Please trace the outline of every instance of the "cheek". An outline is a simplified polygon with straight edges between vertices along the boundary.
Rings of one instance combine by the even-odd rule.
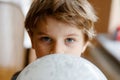
[[[81,53],[82,51],[82,47],[78,46],[80,47],[76,47],[72,48],[72,52],[77,53]]]
[[[75,45],[71,47],[70,51],[74,53],[75,54],[81,54],[81,53],[83,49],[83,44],[78,44],[80,43],[76,44]]]
[[[39,57],[37,58],[42,57],[49,54],[49,48],[47,46],[40,44],[37,43],[35,46],[35,49],[34,47],[37,57]]]

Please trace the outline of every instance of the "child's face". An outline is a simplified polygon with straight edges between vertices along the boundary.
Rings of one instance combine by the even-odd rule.
[[[81,30],[76,27],[76,26],[68,24],[58,21],[55,19],[51,17],[47,17],[46,21],[48,22],[46,23],[38,23],[38,25],[36,29],[34,29],[33,36],[31,37],[32,41],[32,45],[36,52],[36,54],[38,58],[49,54],[58,53],[62,53],[71,54],[76,56],[80,56],[83,51],[84,51],[85,47],[84,36]]]

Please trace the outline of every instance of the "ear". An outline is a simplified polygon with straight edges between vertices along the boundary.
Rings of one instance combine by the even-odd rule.
[[[83,46],[82,52],[80,53],[84,53],[84,52],[89,44],[89,40],[88,42],[87,40]]]

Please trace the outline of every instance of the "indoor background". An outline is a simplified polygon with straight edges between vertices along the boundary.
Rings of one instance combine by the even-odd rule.
[[[36,57],[34,53],[34,50],[31,49],[31,46],[29,38],[27,33],[25,29],[24,28],[24,20],[28,10],[32,1],[33,0],[0,0],[0,80],[11,80],[11,78],[13,75],[13,74],[22,69],[28,64],[35,60]],[[120,0],[102,0],[104,1],[98,0],[89,0],[90,2],[93,6],[94,7],[99,18],[97,24],[96,22],[95,27],[97,32],[97,36],[93,42],[94,44],[87,48],[87,49],[83,56],[84,57],[92,62],[100,68],[109,80],[120,80],[120,27]]]

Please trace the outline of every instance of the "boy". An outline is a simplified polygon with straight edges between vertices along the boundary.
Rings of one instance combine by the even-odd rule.
[[[81,56],[81,55],[85,50],[87,46],[89,41],[94,37],[95,37],[94,24],[97,20],[97,18],[92,7],[87,0],[34,0],[27,15],[25,22],[25,27],[27,30],[31,39],[32,44],[32,48],[35,49],[36,54],[37,58],[43,57],[43,56],[51,54],[61,53],[70,54],[76,56]]]
[[[32,48],[35,49],[37,58],[50,54],[61,53],[68,53],[76,56],[80,56],[85,50],[88,44],[89,40],[90,40],[95,36],[94,29],[94,22],[98,21],[97,20],[97,18],[92,7],[87,0],[35,0],[31,6],[25,21],[25,27],[27,30],[31,39],[32,44]]]

